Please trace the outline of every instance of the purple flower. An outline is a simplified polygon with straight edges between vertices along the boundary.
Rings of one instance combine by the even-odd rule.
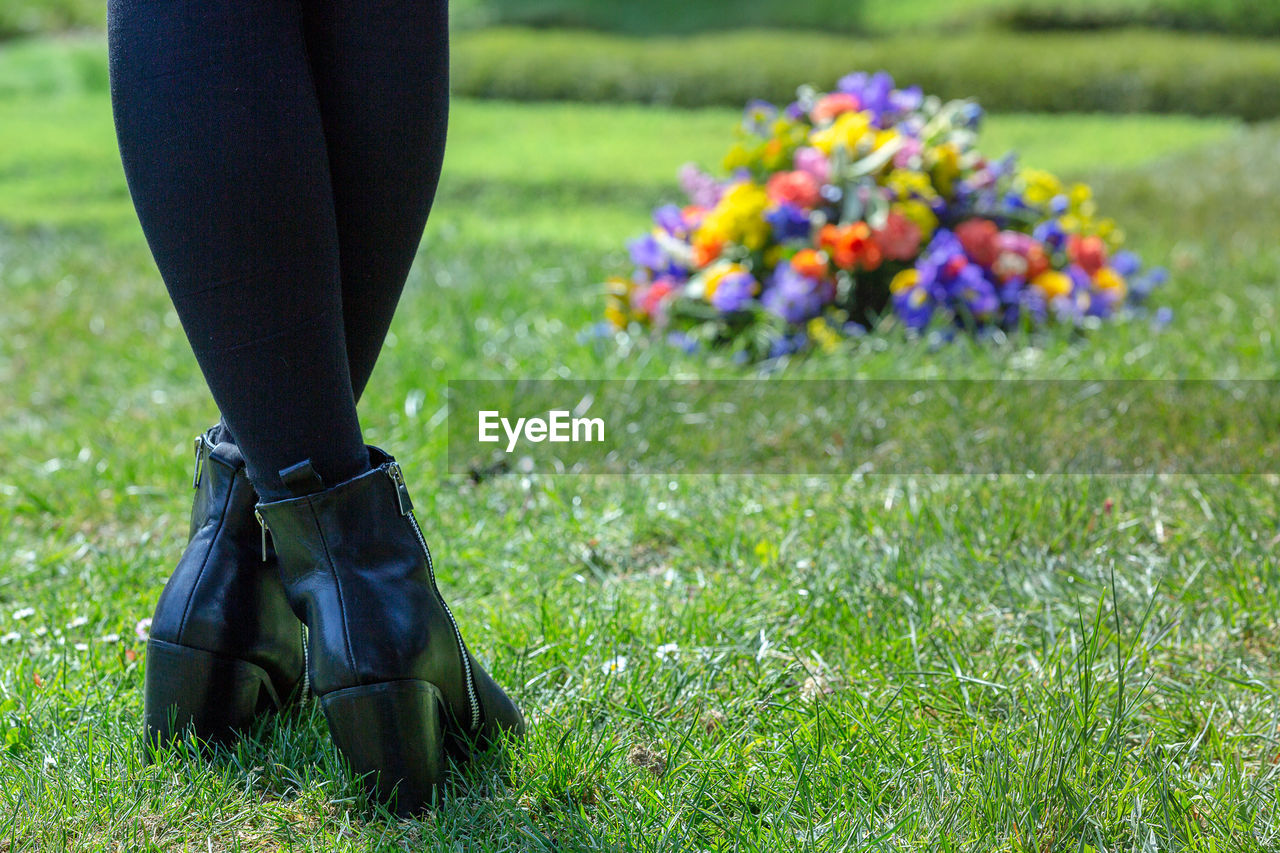
[[[969,315],[978,320],[988,319],[998,310],[1000,302],[994,285],[986,276],[984,271],[979,265],[970,263],[957,275],[951,287],[951,304],[957,307],[963,306]]]
[[[743,310],[753,298],[758,288],[756,280],[749,273],[735,273],[725,277],[720,281],[713,294],[711,300],[712,305],[718,310],[725,313],[730,313]]]
[[[901,113],[913,112],[921,108],[925,99],[922,88],[918,86],[913,86],[903,90],[894,90],[890,96],[890,103],[894,112]]]
[[[779,113],[778,108],[770,102],[758,99],[753,99],[746,105],[743,118],[743,127],[747,132],[768,137],[771,133],[771,126],[777,120]]]
[[[960,118],[966,128],[976,130],[979,128],[985,115],[984,110],[976,103],[970,102],[964,106],[960,114]]]
[[[809,213],[791,204],[785,203],[766,211],[765,218],[772,227],[775,240],[779,243],[794,239],[809,239],[812,229]]]
[[[695,164],[689,163],[680,168],[678,178],[682,189],[695,206],[709,209],[715,207],[720,200],[724,191],[722,186],[715,178],[699,169]]]
[[[672,236],[682,237],[687,233],[688,227],[680,207],[673,204],[668,204],[655,209],[653,216],[655,224]]]
[[[768,358],[778,358],[798,352],[805,348],[808,344],[808,335],[802,332],[785,335],[772,342]]]
[[[1151,324],[1154,329],[1161,330],[1165,328],[1172,323],[1174,316],[1173,310],[1167,306],[1162,306],[1156,311]]]
[[[780,264],[777,269],[762,300],[767,309],[792,324],[799,324],[819,315],[824,307],[835,296],[831,284],[802,275],[789,264]]]
[[[1133,251],[1121,250],[1111,257],[1110,267],[1118,274],[1127,279],[1137,274],[1141,268],[1142,264],[1140,259]]]
[[[932,318],[935,305],[924,288],[920,287],[915,287],[908,290],[895,294],[893,300],[895,312],[907,328],[917,331],[922,330],[928,326]]]
[[[1053,251],[1061,250],[1066,243],[1068,236],[1057,219],[1049,219],[1036,226],[1033,232],[1033,237]]]
[[[683,351],[688,354],[695,354],[700,348],[700,343],[695,339],[686,333],[679,331],[672,331],[668,333],[666,340],[670,345]]]
[[[669,265],[669,260],[661,246],[652,234],[646,234],[629,242],[628,247],[631,259],[636,266],[655,271],[664,271]]]
[[[891,98],[894,88],[894,81],[887,72],[881,71],[873,75],[869,75],[864,72],[858,72],[847,75],[839,81],[837,87],[839,91],[857,97],[865,110],[871,111],[877,119],[894,108]]]
[[[811,175],[821,184],[826,184],[830,178],[831,165],[825,154],[818,149],[806,146],[796,150],[794,157],[794,165],[797,170],[805,172]]]
[[[893,78],[887,73],[882,71],[871,75],[861,72],[845,75],[837,85],[837,91],[857,97],[863,109],[872,113],[874,125],[885,128],[896,116],[914,111],[922,105],[924,98],[922,90],[917,86],[904,90],[895,90]]]

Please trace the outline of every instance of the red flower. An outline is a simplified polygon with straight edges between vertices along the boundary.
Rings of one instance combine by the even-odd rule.
[[[789,204],[809,211],[821,202],[820,184],[812,174],[803,171],[777,172],[769,180],[766,188],[769,199],[777,204]]]
[[[894,261],[910,261],[916,257],[922,238],[922,233],[918,225],[909,219],[896,212],[891,212],[884,227],[874,233],[875,240],[882,250],[885,258]]]
[[[1100,237],[1094,236],[1082,237],[1078,235],[1072,235],[1068,242],[1068,254],[1071,260],[1085,270],[1092,277],[1107,264],[1107,250],[1104,242]]]
[[[971,260],[983,267],[989,269],[995,265],[1000,253],[998,242],[999,229],[993,221],[982,219],[972,219],[961,224],[955,230],[955,234]]]
[[[660,278],[649,287],[638,294],[636,307],[647,316],[654,316],[662,306],[663,301],[676,289],[669,278]]]

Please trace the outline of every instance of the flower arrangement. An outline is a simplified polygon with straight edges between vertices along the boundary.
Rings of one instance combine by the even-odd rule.
[[[728,178],[719,179],[691,164],[681,169],[680,184],[690,203],[657,208],[652,230],[629,243],[634,275],[610,281],[607,318],[614,327],[665,331],[672,340],[688,348],[728,345],[745,357],[774,357],[816,344],[827,348],[891,315],[911,331],[1034,328],[1053,323],[1091,325],[1139,303],[1166,277],[1163,269],[1144,270],[1138,256],[1122,249],[1124,234],[1113,220],[1100,218],[1089,186],[1068,186],[1048,172],[1020,167],[1015,155],[989,160],[975,147],[984,111],[975,103],[926,97],[918,87],[898,89],[889,74],[850,73],[828,94],[803,86],[796,101],[783,109],[762,101],[751,102],[723,165]]]

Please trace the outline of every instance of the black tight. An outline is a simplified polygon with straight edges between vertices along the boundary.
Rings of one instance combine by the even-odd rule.
[[[443,156],[448,106],[447,0],[108,0],[108,21],[112,96],[119,144],[131,194],[151,249],[215,401],[248,462],[249,474],[263,499],[288,495],[277,472],[307,458],[330,486],[369,467],[354,404],[368,381],[418,245],[436,188]]]

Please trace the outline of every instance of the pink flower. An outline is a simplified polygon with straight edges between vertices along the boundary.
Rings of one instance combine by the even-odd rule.
[[[858,111],[862,108],[862,104],[857,96],[845,93],[834,93],[822,97],[812,109],[810,115],[812,121],[816,124],[822,124],[831,120],[844,113]]]
[[[918,139],[903,136],[902,141],[902,145],[898,152],[894,157],[894,163],[895,167],[903,169],[910,168],[913,160],[923,152],[923,145]]]
[[[817,206],[821,199],[821,183],[807,171],[777,172],[769,180],[766,188],[769,199],[777,204],[788,203],[803,209],[811,209]]]
[[[891,212],[883,228],[875,232],[875,240],[879,244],[886,260],[909,261],[914,259],[918,253],[923,234],[918,225],[896,212]]]
[[[829,181],[831,170],[831,164],[822,151],[811,147],[802,147],[796,150],[794,158],[795,168],[810,175],[820,184],[825,184]]]
[[[661,277],[647,288],[637,289],[634,298],[634,307],[645,315],[659,319],[666,300],[675,290],[675,283],[670,277]]]
[[[972,219],[961,224],[955,230],[955,235],[962,245],[969,258],[980,266],[990,269],[996,261],[1000,251],[998,246],[999,230],[994,222],[984,219]]]

